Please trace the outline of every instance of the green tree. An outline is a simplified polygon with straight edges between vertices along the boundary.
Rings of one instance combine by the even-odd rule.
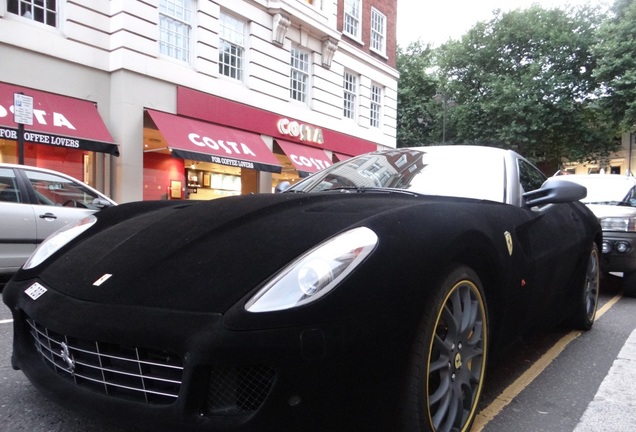
[[[596,65],[591,49],[595,42],[595,30],[604,16],[598,10],[589,6],[565,9],[545,9],[535,5],[527,9],[508,12],[495,11],[493,20],[477,23],[461,40],[451,41],[439,48],[439,69],[448,82],[446,87],[457,103],[452,112],[458,142],[491,145],[514,149],[536,161],[549,161],[552,169],[556,169],[562,159],[579,160],[599,157],[614,148],[613,134],[603,118],[603,111],[594,97],[596,83],[592,74]]]
[[[437,113],[433,98],[438,86],[436,78],[431,71],[435,65],[434,50],[428,45],[424,45],[419,41],[410,44],[405,50],[398,46],[397,53],[397,68],[400,74],[398,90],[397,131],[397,147],[417,146],[432,143],[431,134],[435,130],[437,117]]]
[[[603,84],[600,101],[603,107],[607,109],[610,119],[620,132],[636,132],[636,3],[632,0],[616,0],[613,6],[611,17],[602,24],[598,30],[599,42],[592,50],[598,59],[598,64],[594,74]]]

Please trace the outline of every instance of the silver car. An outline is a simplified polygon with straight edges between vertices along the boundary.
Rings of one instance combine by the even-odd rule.
[[[20,165],[0,164],[0,279],[6,279],[21,267],[39,243],[51,234],[66,225],[76,221],[102,208],[115,205],[113,201],[103,194],[72,177],[62,173],[46,169]]]
[[[604,272],[623,272],[624,293],[629,296],[636,297],[636,177],[613,174],[591,174],[589,175],[568,175],[561,178],[583,185],[587,188],[587,197],[582,200],[593,212],[599,219],[603,232],[602,257],[602,268]]]

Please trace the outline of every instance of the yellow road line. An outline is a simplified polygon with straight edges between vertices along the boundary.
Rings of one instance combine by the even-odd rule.
[[[481,432],[486,425],[492,420],[523,390],[538,376],[543,372],[551,362],[557,358],[567,345],[581,335],[582,331],[572,331],[564,336],[558,341],[545,353],[527,370],[510,385],[488,406],[478,413],[471,429],[471,432]],[[623,296],[619,294],[615,296],[596,312],[596,320],[598,319],[614,305]]]

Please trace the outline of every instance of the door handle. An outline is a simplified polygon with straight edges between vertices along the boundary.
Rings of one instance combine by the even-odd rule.
[[[47,213],[39,215],[39,218],[46,219],[57,219],[57,215],[56,217],[53,213],[47,212]]]

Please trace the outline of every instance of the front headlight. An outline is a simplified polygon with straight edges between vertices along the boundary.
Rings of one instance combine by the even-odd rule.
[[[602,230],[611,231],[617,231],[630,232],[636,231],[636,217],[606,217],[604,218],[600,218],[600,222]]]
[[[312,302],[328,293],[336,286],[364,260],[374,249],[378,241],[377,235],[367,227],[359,227],[338,235],[309,251],[286,267],[281,271],[249,300],[245,307],[248,312],[266,312],[284,310],[300,306]]]
[[[30,269],[39,265],[61,248],[75,238],[92,226],[98,220],[94,215],[90,215],[74,223],[72,223],[58,230],[45,239],[35,250],[24,265],[23,269]]]

